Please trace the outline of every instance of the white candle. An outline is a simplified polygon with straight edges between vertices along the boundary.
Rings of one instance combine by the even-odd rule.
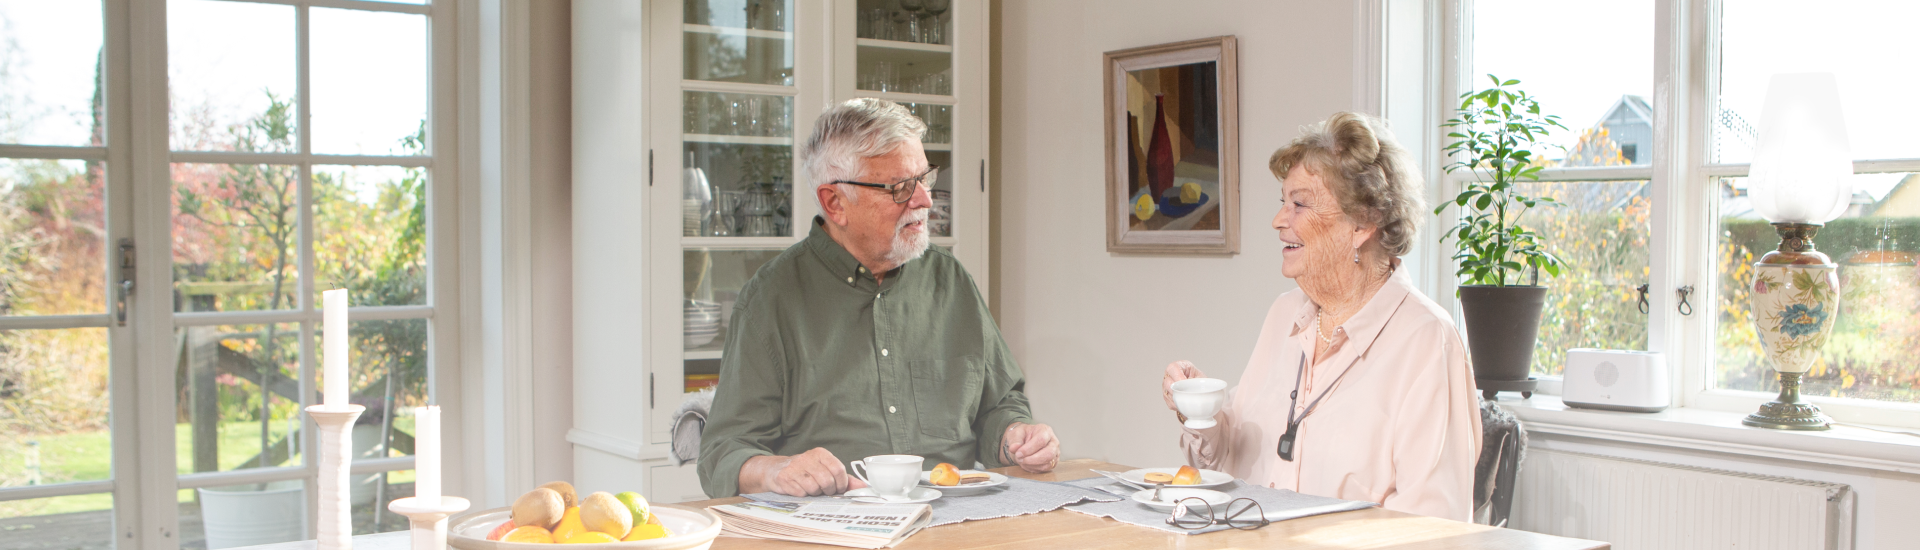
[[[422,500],[437,501],[441,498],[440,470],[440,410],[437,405],[415,408],[414,452],[416,472],[415,497]]]
[[[344,407],[348,405],[348,362],[349,332],[348,325],[348,295],[346,289],[323,290],[323,353],[324,358],[323,381],[323,405],[330,407]]]

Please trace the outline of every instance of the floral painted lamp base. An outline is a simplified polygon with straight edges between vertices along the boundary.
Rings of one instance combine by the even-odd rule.
[[[1773,223],[1783,239],[1779,249],[1770,252],[1754,265],[1755,275],[1750,301],[1754,327],[1769,360],[1780,377],[1781,391],[1777,398],[1743,420],[1745,425],[1767,428],[1794,430],[1827,430],[1831,421],[1817,406],[1801,399],[1799,388],[1801,379],[1814,363],[1832,330],[1838,313],[1837,266],[1824,254],[1815,250],[1811,240],[1821,225],[1798,223]]]

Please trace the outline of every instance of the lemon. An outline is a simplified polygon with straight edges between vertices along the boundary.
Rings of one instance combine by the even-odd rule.
[[[622,541],[635,541],[666,537],[672,535],[663,526],[652,524],[645,524],[635,526]]]
[[[1133,207],[1133,214],[1140,220],[1144,222],[1150,219],[1156,209],[1155,205],[1150,194],[1143,194],[1135,203]]]
[[[1199,202],[1203,194],[1199,185],[1194,182],[1186,182],[1181,187],[1179,199],[1183,204],[1194,204]]]

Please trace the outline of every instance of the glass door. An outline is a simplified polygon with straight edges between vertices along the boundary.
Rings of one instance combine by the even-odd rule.
[[[955,65],[952,29],[952,0],[857,0],[854,85],[856,95],[877,97],[901,103],[928,125],[923,143],[929,163],[944,167],[931,189],[932,203],[928,226],[936,244],[952,246],[953,229],[954,179],[956,173],[970,173],[957,169],[954,153],[953,112],[956,104],[954,90]]]
[[[116,528],[137,508],[130,499],[133,474],[115,468],[115,456],[130,456],[133,446],[131,413],[111,414],[131,398],[131,354],[121,353],[130,340],[122,318],[117,317],[119,237],[125,234],[124,182],[124,167],[110,165],[107,140],[104,15],[100,2],[39,2],[0,0],[0,539],[7,548],[114,548]]]
[[[690,392],[717,385],[719,360],[734,302],[746,281],[763,265],[808,232],[808,219],[795,200],[812,201],[806,190],[795,191],[795,97],[799,95],[796,72],[795,7],[792,0],[685,0],[683,4],[683,73],[681,77],[681,255],[683,278],[680,292],[683,375],[678,384],[663,391]]]

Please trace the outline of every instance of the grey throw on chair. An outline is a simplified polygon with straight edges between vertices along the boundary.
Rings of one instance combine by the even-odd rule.
[[[1475,518],[1478,523],[1500,527],[1505,525],[1511,513],[1515,482],[1524,457],[1527,444],[1525,431],[1516,417],[1490,400],[1483,399],[1480,404],[1483,429],[1482,449],[1475,468],[1474,502]]]
[[[715,391],[710,387],[688,395],[673,415],[671,422],[671,452],[674,465],[678,466],[698,461],[702,435]]]

